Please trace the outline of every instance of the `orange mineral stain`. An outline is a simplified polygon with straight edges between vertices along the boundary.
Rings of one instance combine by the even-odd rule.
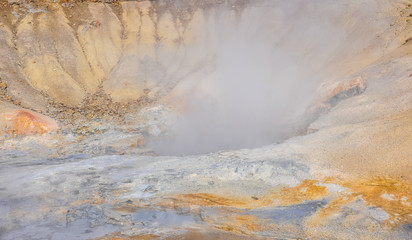
[[[282,189],[280,192],[273,193],[270,197],[280,200],[281,205],[289,205],[298,204],[307,201],[317,200],[327,196],[328,192],[326,187],[318,185],[318,181],[316,180],[306,179],[299,185],[295,187],[287,188]]]
[[[373,178],[358,179],[358,178],[345,180],[329,178],[324,181],[326,183],[332,183],[340,185],[350,190],[350,192],[338,194],[327,206],[319,210],[308,222],[308,226],[322,225],[327,223],[328,219],[335,214],[339,214],[342,208],[348,204],[359,198],[363,199],[368,205],[380,208],[389,214],[389,219],[383,225],[390,228],[399,226],[401,224],[412,222],[412,185],[407,182],[389,178],[377,177]]]
[[[43,134],[58,129],[58,125],[56,121],[44,115],[27,110],[23,110],[19,109],[5,115],[5,119],[9,121],[9,125],[8,132],[14,135],[30,135]]]
[[[382,209],[390,215],[390,218],[386,224],[395,226],[399,224],[412,222],[412,183],[389,178],[376,177],[371,179],[361,179],[344,183],[341,185],[352,190],[356,194],[361,195],[362,197],[369,205],[378,207]]]
[[[225,197],[214,194],[204,193],[183,194],[171,196],[165,200],[158,203],[163,206],[173,208],[175,209],[190,206],[226,207],[229,207],[241,209],[252,209],[261,207],[299,204],[305,201],[317,200],[327,196],[328,192],[326,187],[317,185],[318,181],[316,180],[312,180],[306,179],[299,185],[295,187],[285,188],[260,197],[254,197],[252,196],[239,198],[229,197]]]
[[[237,228],[241,229],[245,229],[249,232],[256,232],[263,231],[266,229],[262,219],[260,219],[257,217],[249,215],[240,215],[238,216],[232,216],[233,220],[227,223],[227,225],[231,225],[233,229],[237,229]]]
[[[199,206],[220,207],[232,207],[243,208],[247,206],[247,201],[239,199],[224,197],[218,195],[206,193],[195,193],[193,194],[183,194],[172,196],[169,199],[170,206],[173,206],[173,208],[179,208],[187,206]]]

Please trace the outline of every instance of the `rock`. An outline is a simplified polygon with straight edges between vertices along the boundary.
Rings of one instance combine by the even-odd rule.
[[[64,61],[69,58],[61,59],[56,52],[51,46],[58,46],[60,41],[54,41],[53,34],[49,27],[51,22],[56,23],[64,22],[66,19],[55,19],[52,21],[44,17],[51,15],[44,13],[38,14],[27,14],[17,28],[17,40],[16,44],[18,49],[18,54],[24,67],[24,71],[27,77],[27,82],[38,91],[42,91],[46,93],[55,100],[68,106],[74,106],[79,105],[85,96],[85,91],[82,85],[75,80],[68,72],[66,64],[61,64],[60,61]],[[27,24],[32,21],[38,20],[38,27],[41,34],[37,34],[33,24]],[[60,55],[70,53],[70,51],[59,52]],[[55,28],[61,28],[66,25],[63,24]],[[67,45],[72,43],[68,42]]]
[[[169,130],[173,125],[176,121],[177,117],[176,113],[164,105],[158,105],[156,106],[148,107],[141,109],[137,115],[129,114],[126,118],[126,123],[130,125],[135,125],[137,128],[142,130],[150,136],[162,136],[167,135]],[[140,144],[144,144],[144,142],[140,142]]]
[[[21,63],[16,52],[15,47],[13,43],[13,31],[6,26],[0,26],[0,54],[2,57],[0,60],[0,77],[2,83],[0,89],[3,95],[7,94],[7,95],[12,97],[12,98],[21,102],[23,107],[31,109],[40,109],[45,111],[47,107],[47,103],[43,96],[30,85],[28,83],[26,78],[23,73],[21,69]]]
[[[53,119],[44,115],[29,110],[19,109],[9,109],[0,115],[0,122],[3,122],[3,126],[5,126],[3,130],[14,135],[29,135],[42,134],[50,132],[59,128],[57,122]],[[0,130],[2,130],[1,124],[0,125]]]
[[[360,77],[356,77],[332,84],[328,84],[326,83],[322,84],[318,90],[318,93],[320,96],[313,105],[309,107],[305,113],[302,122],[304,123],[298,123],[297,126],[301,128],[296,132],[304,132],[309,133],[313,130],[306,129],[312,121],[313,121],[321,115],[323,115],[330,111],[330,109],[336,105],[341,101],[354,96],[361,94],[366,90],[367,86],[367,82],[364,78]]]
[[[7,85],[4,83],[0,82],[0,89],[1,89],[3,90],[7,88]]]
[[[99,76],[99,79],[108,77],[112,70],[117,64],[121,56],[121,48],[122,42],[121,38],[122,34],[122,25],[117,16],[113,12],[111,8],[107,5],[99,3],[93,3],[87,6],[91,16],[86,20],[87,22],[79,26],[77,30],[79,41],[90,65],[96,75]]]
[[[342,100],[362,93],[366,90],[367,86],[367,81],[359,76],[354,78],[349,79],[336,83],[330,86],[323,86],[323,89],[320,90],[320,94],[321,96],[318,101],[318,105],[323,104],[327,104],[331,106],[336,105],[339,100]]]
[[[8,0],[8,3],[12,5],[15,4],[17,5],[25,3],[25,0]]]

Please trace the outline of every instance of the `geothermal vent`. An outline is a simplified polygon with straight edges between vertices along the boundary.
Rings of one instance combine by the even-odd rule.
[[[106,240],[124,239],[412,239],[412,0],[315,0],[140,0],[132,1],[110,0],[0,0],[0,239]]]

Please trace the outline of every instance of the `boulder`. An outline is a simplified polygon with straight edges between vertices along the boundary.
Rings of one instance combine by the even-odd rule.
[[[0,115],[0,133],[7,133],[15,135],[34,135],[47,133],[58,129],[59,127],[57,122],[53,119],[49,117],[39,113],[24,109],[20,109],[5,107],[0,107],[2,111]]]

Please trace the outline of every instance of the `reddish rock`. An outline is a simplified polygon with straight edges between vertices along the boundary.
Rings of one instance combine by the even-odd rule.
[[[54,130],[58,129],[58,125],[56,121],[51,118],[46,116],[32,111],[20,109],[11,109],[2,115],[6,123],[6,131],[15,135],[31,135],[42,134],[50,132]]]
[[[333,107],[343,100],[360,94],[365,91],[367,86],[367,82],[361,77],[357,77],[349,79],[343,81],[331,84],[323,84],[318,91],[319,98],[315,102],[312,106],[307,109],[302,119],[297,122],[296,126],[298,126],[295,130],[293,135],[300,134],[305,134],[310,133],[314,129],[308,129],[308,126],[320,116],[328,112]]]
[[[357,77],[350,79],[346,80],[336,83],[333,85],[324,87],[321,91],[321,96],[318,101],[318,104],[327,104],[332,100],[335,98],[344,98],[354,96],[364,92],[367,86],[367,82],[361,77]]]

